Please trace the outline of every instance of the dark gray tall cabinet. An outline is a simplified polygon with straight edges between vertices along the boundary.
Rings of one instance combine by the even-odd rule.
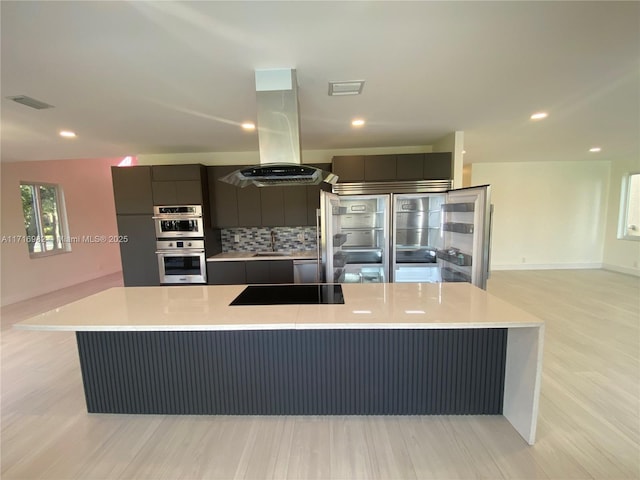
[[[128,240],[120,243],[121,261],[125,286],[154,286],[159,285],[159,275],[155,248],[156,244],[155,228],[153,220],[153,200],[151,176],[151,166],[136,166],[132,167],[111,167],[116,214],[119,235]]]

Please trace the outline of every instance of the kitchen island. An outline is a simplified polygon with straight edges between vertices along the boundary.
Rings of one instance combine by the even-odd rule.
[[[230,305],[246,288],[240,285],[113,288],[16,324],[19,329],[75,331],[88,411],[97,413],[146,414],[365,415],[468,414],[503,414],[529,444],[534,444],[540,385],[544,322],[470,284],[437,284],[402,283],[396,284],[342,284],[344,304]]]

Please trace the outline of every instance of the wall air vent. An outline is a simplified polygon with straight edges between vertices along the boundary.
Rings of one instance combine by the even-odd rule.
[[[364,80],[358,80],[354,81],[329,82],[329,88],[328,92],[329,96],[356,95],[361,94],[363,89],[364,84]]]
[[[43,109],[54,108],[54,106],[38,100],[24,95],[19,95],[15,96],[11,96],[5,97],[23,105],[39,110]]]

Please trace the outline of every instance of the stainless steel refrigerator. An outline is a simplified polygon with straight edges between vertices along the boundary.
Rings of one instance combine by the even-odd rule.
[[[320,234],[321,256],[325,282],[439,282],[464,281],[485,289],[489,271],[491,212],[489,186],[481,186],[436,193],[357,195],[338,195],[321,191]]]
[[[395,282],[468,282],[485,289],[489,271],[490,241],[491,219],[490,186],[481,186],[447,191],[443,193],[415,194],[393,194],[393,210],[392,214],[393,236],[391,251],[391,280]]]
[[[367,195],[341,196],[321,190],[321,254],[325,282],[348,283],[383,283],[391,281],[389,274],[390,220],[390,195]]]

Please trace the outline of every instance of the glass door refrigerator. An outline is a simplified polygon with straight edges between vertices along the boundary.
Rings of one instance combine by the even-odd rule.
[[[348,283],[382,283],[391,281],[389,276],[390,214],[390,195],[352,195],[343,196],[321,191],[321,238],[322,262],[324,266],[325,282]]]

